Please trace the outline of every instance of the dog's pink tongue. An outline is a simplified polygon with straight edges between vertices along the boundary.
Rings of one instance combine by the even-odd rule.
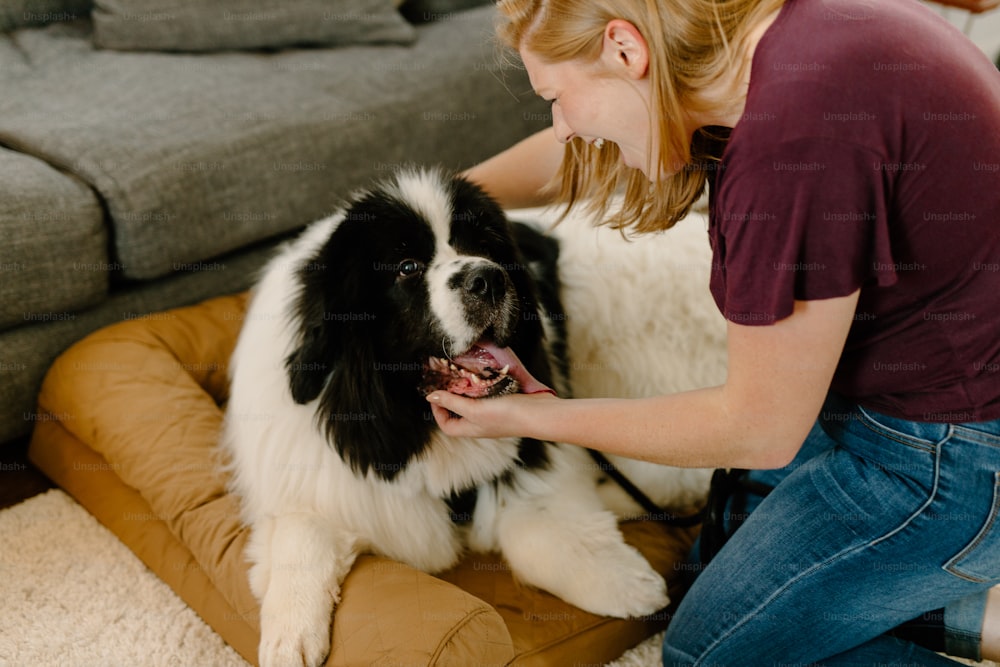
[[[520,387],[520,393],[529,394],[547,392],[556,395],[555,391],[532,376],[520,361],[511,348],[507,347],[502,348],[490,343],[481,341],[475,346],[485,351],[497,361],[498,369],[509,365],[508,374],[516,380]]]

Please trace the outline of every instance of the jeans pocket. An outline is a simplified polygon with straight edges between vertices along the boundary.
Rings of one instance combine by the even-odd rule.
[[[995,473],[994,478],[994,488],[992,509],[984,525],[970,543],[961,551],[944,565],[945,570],[961,578],[978,583],[993,583],[1000,582],[1000,515],[1000,473]]]
[[[878,413],[858,406],[858,421],[864,426],[874,432],[877,436],[919,449],[932,450],[950,437],[952,430],[950,425],[943,423],[915,422]]]

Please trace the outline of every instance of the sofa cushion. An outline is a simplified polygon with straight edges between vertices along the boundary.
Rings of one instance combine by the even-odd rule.
[[[68,350],[52,367],[39,398],[39,413],[51,417],[39,420],[30,448],[31,459],[109,527],[239,652],[254,663],[259,635],[259,606],[249,590],[243,551],[249,529],[239,523],[237,499],[228,493],[215,448],[227,394],[227,365],[245,310],[245,298],[235,295],[164,313],[159,317],[120,323],[95,333]],[[666,613],[639,620],[606,619],[581,611],[544,592],[520,586],[499,557],[473,554],[438,578],[375,555],[360,557],[344,584],[342,601],[334,615],[330,665],[602,664],[666,625]],[[622,526],[625,535],[671,583],[671,597],[680,600],[679,571],[694,534],[648,522],[633,522]]]
[[[368,43],[410,43],[416,34],[388,0],[216,0],[212,2],[192,2],[188,0],[96,0],[93,15],[95,44],[102,48],[129,50],[198,51],[276,47],[306,44],[321,45],[338,45]]]
[[[518,99],[531,91],[523,71],[499,69],[490,36],[493,7],[481,7],[418,27],[419,38],[412,46],[359,46],[260,53],[175,54],[116,52],[92,48],[89,21],[62,23],[14,32],[16,49],[5,50],[0,36],[0,90],[18,91],[0,96],[0,141],[78,175],[101,195],[111,219],[114,258],[129,279],[153,279],[291,229],[330,213],[349,192],[406,161],[462,167],[489,156],[549,122],[543,103]]]
[[[456,13],[478,6],[490,4],[494,0],[405,0],[399,8],[400,13],[410,22],[416,24],[445,19]]]
[[[27,437],[42,417],[37,412],[36,399],[46,372],[56,358],[70,346],[94,331],[112,323],[161,316],[158,311],[193,304],[219,295],[243,291],[252,285],[261,268],[273,256],[274,246],[259,245],[220,257],[211,262],[211,270],[180,272],[159,280],[139,283],[130,283],[124,288],[113,287],[108,296],[97,305],[78,312],[58,311],[61,315],[45,321],[23,321],[24,326],[17,326],[0,332],[0,444]]]
[[[6,32],[21,27],[47,24],[52,22],[74,20],[85,17],[91,10],[92,0],[3,0],[0,4],[0,32]]]
[[[75,177],[59,171],[36,158],[0,148],[0,255],[0,330],[25,324],[58,321],[72,317],[77,310],[100,301],[109,289],[109,271],[119,268],[109,262],[107,251],[108,241],[101,207],[94,193]]]

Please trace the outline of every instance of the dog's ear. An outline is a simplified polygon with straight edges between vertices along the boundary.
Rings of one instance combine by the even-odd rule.
[[[428,407],[417,391],[422,370],[386,361],[383,337],[377,333],[389,321],[378,281],[373,279],[371,256],[362,252],[372,233],[370,221],[396,212],[371,209],[382,200],[365,198],[351,208],[319,249],[303,261],[294,278],[299,289],[294,299],[295,344],[284,361],[292,397],[299,405],[319,401],[315,413],[317,424],[341,458],[360,474],[373,473],[388,480],[405,468],[405,463],[422,449],[434,422],[422,420]]]
[[[308,367],[298,371],[298,377],[292,379],[293,395],[298,381],[302,394],[295,399],[301,403],[319,396],[316,419],[328,442],[356,473],[390,480],[405,469],[407,463],[424,448],[435,422],[423,418],[428,406],[417,390],[421,372],[407,364],[401,369],[394,363],[386,363],[373,333],[364,325],[334,319],[326,322],[320,335],[311,346],[305,343],[302,348],[310,364],[317,359],[326,360],[327,369],[311,375]]]
[[[528,224],[517,222],[511,222],[511,230],[520,257],[515,266],[523,267],[523,271],[518,271],[518,287],[522,286],[529,291],[534,305],[541,309],[543,315],[547,314],[554,325],[562,327],[565,319],[560,293],[562,289],[558,269],[560,250],[558,241],[551,236],[542,233]]]
[[[344,328],[350,326],[340,314],[354,308],[360,297],[353,293],[357,288],[356,281],[343,279],[350,268],[346,266],[349,259],[340,248],[338,229],[316,253],[298,269],[296,277],[299,289],[293,306],[299,329],[296,333],[297,345],[285,360],[291,394],[297,403],[306,404],[318,397],[343,356],[346,341],[351,339]]]
[[[300,346],[286,358],[286,366],[291,394],[296,403],[305,404],[317,398],[322,390],[327,378],[332,371],[331,365],[333,358],[332,343],[322,323],[310,322],[303,324]]]
[[[384,480],[391,480],[406,469],[407,464],[423,450],[435,425],[424,400],[416,389],[419,377],[395,377],[400,372],[387,369],[376,360],[374,347],[369,342],[360,342],[337,368],[323,391],[318,414],[324,426],[328,441],[345,461],[360,475],[371,475]]]
[[[544,384],[555,387],[559,386],[568,375],[566,318],[560,295],[561,288],[558,270],[560,248],[557,240],[524,223],[511,222],[511,231],[518,253],[517,261],[510,263],[516,269],[509,272],[522,300],[522,311],[515,348],[521,360],[532,374]],[[542,326],[543,319],[549,324],[548,328]]]

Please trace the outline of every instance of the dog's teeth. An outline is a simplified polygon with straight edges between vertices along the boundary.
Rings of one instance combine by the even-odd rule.
[[[502,376],[506,376],[508,373],[510,368],[510,364],[506,365],[499,371],[499,375]]]
[[[450,363],[449,366],[450,370],[455,371],[459,371],[459,369],[454,363]]]

